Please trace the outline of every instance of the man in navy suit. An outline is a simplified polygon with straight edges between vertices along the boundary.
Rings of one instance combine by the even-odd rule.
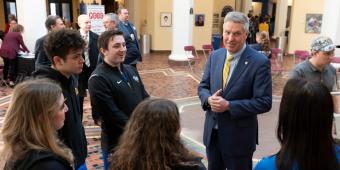
[[[118,26],[118,30],[119,30],[124,33],[124,37],[126,44],[127,51],[125,59],[124,64],[128,64],[135,67],[138,62],[138,61],[142,61],[142,59],[138,43],[138,37],[135,26],[129,21],[129,14],[127,9],[125,8],[121,8],[118,10],[118,14],[120,22],[119,22]]]
[[[203,139],[206,148],[208,160],[208,169],[217,170],[252,170],[252,156],[256,146],[258,134],[258,129],[257,114],[266,112],[271,109],[272,101],[272,84],[270,64],[269,59],[246,45],[246,40],[249,28],[249,22],[247,17],[243,14],[239,12],[229,12],[224,20],[223,31],[223,40],[225,47],[214,51],[209,58],[201,81],[198,88],[198,92],[203,108],[206,112]]]

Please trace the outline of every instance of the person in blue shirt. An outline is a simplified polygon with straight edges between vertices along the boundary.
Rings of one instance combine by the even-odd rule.
[[[262,159],[255,168],[255,170],[335,170],[339,170],[340,147],[335,142],[332,136],[333,118],[333,104],[332,97],[327,88],[321,82],[309,81],[302,79],[291,79],[285,84],[279,111],[279,117],[277,129],[277,137],[281,145],[280,150],[274,155]]]

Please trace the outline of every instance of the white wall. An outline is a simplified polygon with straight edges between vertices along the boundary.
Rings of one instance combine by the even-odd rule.
[[[47,31],[44,25],[44,23],[46,19],[47,14],[46,13],[46,0],[31,0],[33,1],[25,0],[16,0],[17,7],[18,23],[24,26],[24,32],[23,36],[25,45],[26,45],[31,52],[34,52],[35,41],[39,38],[47,33]]]

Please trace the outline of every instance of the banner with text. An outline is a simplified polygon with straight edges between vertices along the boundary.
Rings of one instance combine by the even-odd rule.
[[[105,29],[103,23],[103,18],[105,14],[105,7],[102,5],[86,5],[86,11],[91,21],[91,30],[99,35],[103,32],[105,31]]]

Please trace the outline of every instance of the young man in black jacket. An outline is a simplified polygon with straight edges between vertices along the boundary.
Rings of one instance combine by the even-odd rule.
[[[101,120],[101,126],[106,138],[102,139],[102,144],[107,145],[108,148],[102,148],[105,168],[107,168],[107,155],[117,144],[127,122],[134,108],[143,100],[149,96],[145,89],[141,79],[136,69],[129,65],[123,64],[126,54],[126,45],[122,32],[113,30],[106,31],[99,36],[98,45],[103,58],[103,63],[98,65],[89,79],[88,85],[93,113],[102,117],[94,117],[95,121]]]
[[[59,136],[72,151],[75,158],[75,165],[76,169],[86,169],[85,160],[87,156],[87,143],[84,129],[82,123],[82,115],[80,109],[77,86],[77,79],[73,76],[76,74],[80,74],[82,71],[84,60],[82,56],[85,45],[85,42],[77,31],[63,29],[58,31],[54,31],[48,34],[44,42],[44,48],[48,57],[52,62],[52,67],[45,66],[40,68],[32,74],[36,77],[46,77],[52,79],[62,87],[64,97],[69,111],[65,113],[65,120],[63,128],[58,131]]]

